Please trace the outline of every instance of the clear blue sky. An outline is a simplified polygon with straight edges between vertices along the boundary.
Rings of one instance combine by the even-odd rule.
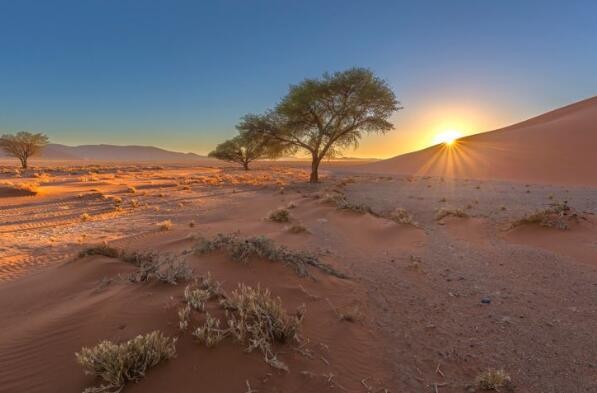
[[[248,112],[260,112],[274,105],[287,90],[289,84],[330,71],[357,66],[368,67],[388,81],[406,108],[395,116],[396,131],[383,138],[367,138],[359,150],[346,155],[389,156],[429,144],[433,134],[444,128],[456,128],[465,133],[479,132],[515,122],[553,108],[597,94],[597,1],[334,1],[279,1],[73,0],[0,0],[0,133],[30,130],[47,133],[53,141],[68,144],[100,143],[157,145],[180,151],[207,152],[215,143],[233,135],[238,118]]]

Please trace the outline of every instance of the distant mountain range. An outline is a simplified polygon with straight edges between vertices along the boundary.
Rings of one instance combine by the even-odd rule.
[[[49,160],[62,160],[66,161],[77,160],[127,161],[185,161],[203,159],[206,157],[191,153],[187,153],[175,152],[151,146],[120,146],[103,144],[95,145],[68,146],[60,144],[48,144],[39,156],[35,156],[34,158]],[[0,151],[0,157],[4,157],[7,155]]]

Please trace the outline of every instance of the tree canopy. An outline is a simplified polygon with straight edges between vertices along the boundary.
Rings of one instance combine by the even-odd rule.
[[[39,133],[33,134],[29,132],[22,131],[15,134],[5,134],[0,137],[0,149],[20,160],[22,168],[25,169],[28,167],[28,158],[40,152],[48,143],[48,138],[46,135]]]
[[[353,68],[346,71],[323,75],[321,79],[307,79],[296,85],[291,86],[288,93],[274,109],[261,114],[246,114],[237,126],[240,133],[249,137],[265,137],[272,141],[278,141],[284,145],[285,153],[293,153],[301,149],[311,155],[312,159],[310,182],[317,182],[319,165],[322,159],[336,157],[344,148],[357,147],[363,133],[385,133],[394,128],[388,120],[395,111],[402,109],[393,92],[385,81],[375,76],[369,69]]]
[[[257,159],[266,158],[277,158],[284,150],[281,143],[276,140],[272,140],[262,135],[256,135],[252,136],[246,135],[239,135],[218,145],[214,148],[216,149],[209,153],[209,157],[216,158],[225,161],[237,163],[241,164],[245,170],[249,170],[249,163]]]

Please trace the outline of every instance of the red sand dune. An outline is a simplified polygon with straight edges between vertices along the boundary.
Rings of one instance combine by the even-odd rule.
[[[496,179],[526,182],[597,186],[597,96],[550,112],[508,127],[459,139],[452,146],[436,145],[423,150],[398,156],[387,160],[355,167],[359,172],[397,174],[445,176],[451,177],[485,179]]]

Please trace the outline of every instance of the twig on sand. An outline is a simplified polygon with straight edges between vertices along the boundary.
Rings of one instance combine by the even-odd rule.
[[[445,377],[445,375],[440,368],[440,364],[439,362],[436,369],[436,373],[440,374],[443,377]]]
[[[450,383],[433,383],[434,392],[436,393],[440,393],[439,392],[438,388],[441,387],[447,386]]]
[[[257,390],[252,389],[250,385],[249,380],[246,380],[246,383],[247,389],[246,393],[255,393],[259,391]]]

